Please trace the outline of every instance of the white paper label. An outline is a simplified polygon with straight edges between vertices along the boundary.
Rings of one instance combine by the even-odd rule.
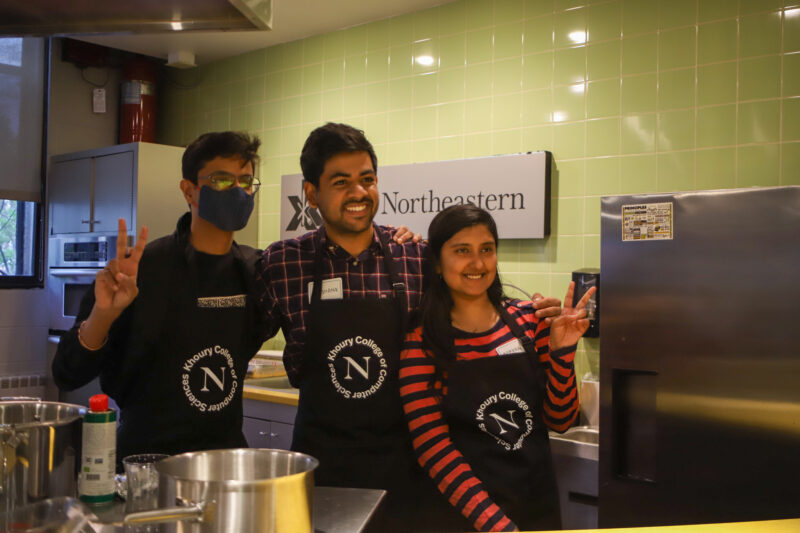
[[[322,285],[320,299],[323,300],[339,300],[343,299],[343,286],[341,277],[322,280]],[[308,301],[311,302],[313,293],[314,281],[308,283]]]
[[[90,423],[84,421],[82,430],[83,434],[81,464],[79,480],[79,494],[87,496],[102,496],[114,493],[115,487],[116,453],[116,422]]]
[[[93,91],[93,113],[106,113],[106,94],[104,88],[94,88]]]
[[[498,355],[504,355],[520,353],[524,353],[524,349],[519,339],[515,338],[514,339],[498,347],[496,351]]]

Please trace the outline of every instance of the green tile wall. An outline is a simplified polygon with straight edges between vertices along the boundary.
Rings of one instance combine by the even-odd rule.
[[[506,279],[531,291],[562,297],[572,269],[600,266],[599,200],[602,195],[756,186],[800,184],[800,5],[788,0],[462,0],[427,10],[264,49],[174,75],[164,94],[160,142],[183,145],[207,130],[243,129],[263,138],[261,173],[264,184],[259,215],[259,239],[263,246],[278,238],[278,198],[280,174],[299,172],[298,155],[307,132],[326,121],[344,121],[364,129],[374,144],[381,164],[396,164],[536,150],[552,150],[556,165],[553,188],[553,234],[545,241],[511,240],[502,242],[501,268]],[[596,371],[598,342],[591,339],[580,346],[577,372]],[[429,67],[414,60],[423,54],[435,59]]]

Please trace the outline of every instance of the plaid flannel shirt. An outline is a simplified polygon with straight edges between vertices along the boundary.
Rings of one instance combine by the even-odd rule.
[[[316,253],[324,253],[322,279],[342,278],[343,300],[354,300],[388,298],[394,295],[385,265],[377,232],[384,232],[388,237],[390,250],[401,280],[405,283],[409,314],[419,306],[422,290],[423,260],[427,244],[408,241],[401,245],[391,240],[396,230],[374,224],[373,241],[358,257],[354,257],[338,245],[328,240],[323,227],[298,238],[275,242],[262,252],[256,267],[256,285],[260,303],[272,330],[268,334],[269,338],[282,329],[286,342],[283,358],[285,368],[291,383],[296,386],[303,364],[303,353],[309,309],[309,284],[314,278],[314,262]]]

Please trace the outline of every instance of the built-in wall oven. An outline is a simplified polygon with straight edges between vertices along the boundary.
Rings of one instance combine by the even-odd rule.
[[[49,317],[49,327],[52,333],[58,334],[71,328],[77,314],[81,300],[93,282],[98,271],[104,267],[115,251],[116,236],[71,236],[63,235],[50,238],[48,250],[48,273],[47,286]]]

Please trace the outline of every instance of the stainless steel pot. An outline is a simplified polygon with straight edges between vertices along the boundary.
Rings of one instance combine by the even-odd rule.
[[[78,405],[33,400],[29,401],[0,401],[0,513],[11,511],[16,507],[58,496],[76,496],[76,477],[80,454],[82,421],[86,408]]]
[[[233,533],[295,533],[309,533],[313,531],[313,471],[318,465],[317,459],[304,454],[282,450],[262,449],[232,449],[188,453],[164,459],[156,464],[159,475],[159,503],[161,509],[126,515],[125,524],[169,523],[162,531],[202,533],[218,532]],[[180,507],[164,508],[177,502]]]

